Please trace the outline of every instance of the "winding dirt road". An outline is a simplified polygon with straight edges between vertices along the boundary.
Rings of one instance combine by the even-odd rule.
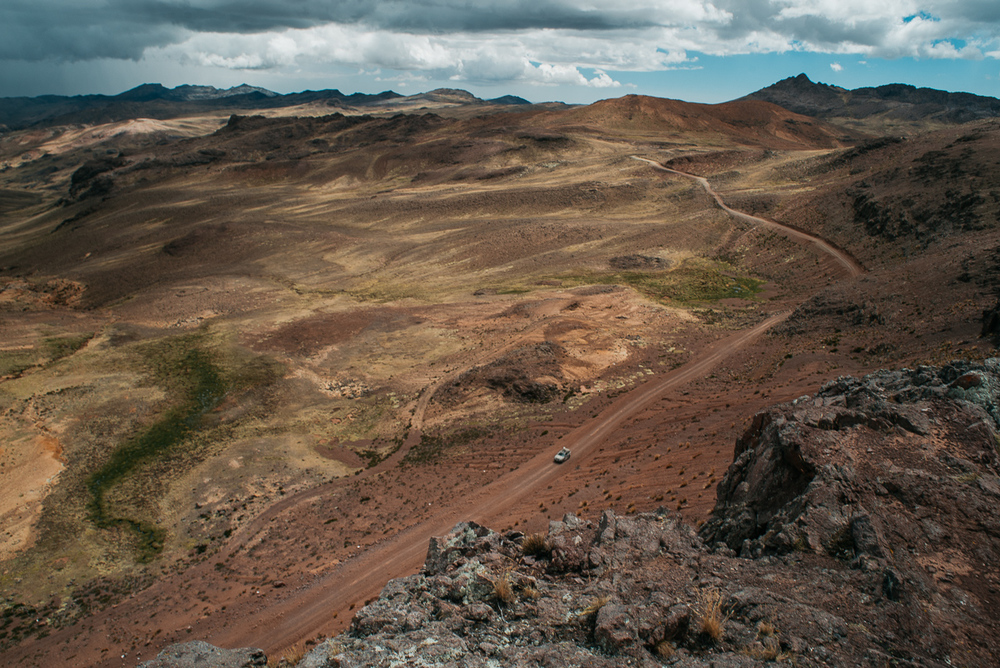
[[[719,194],[712,187],[706,178],[669,168],[653,160],[636,156],[630,156],[634,159],[650,164],[655,169],[685,177],[697,181],[714,200],[720,208],[736,218],[754,224],[758,224],[778,230],[791,239],[813,245],[822,252],[830,256],[843,266],[849,277],[853,278],[865,273],[864,267],[848,253],[834,246],[822,238],[790,226],[735,210],[726,205]]]

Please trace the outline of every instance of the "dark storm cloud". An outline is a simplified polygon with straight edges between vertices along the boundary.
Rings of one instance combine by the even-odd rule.
[[[431,33],[512,30],[539,28],[594,30],[643,27],[653,25],[638,12],[626,9],[585,10],[560,1],[512,0],[495,4],[466,0],[425,0],[418,2],[375,0],[301,0],[289,2],[266,1],[246,2],[204,0],[196,4],[163,1],[138,3],[120,0],[115,4],[155,21],[165,21],[196,31],[233,32],[251,32],[292,27],[305,27],[325,23],[362,23],[374,28]]]
[[[474,62],[495,60],[498,53],[511,62],[524,60],[585,67],[649,71],[663,65],[654,54],[672,52],[674,62],[682,61],[691,50],[720,55],[792,49],[852,53],[886,57],[914,56],[959,57],[958,52],[935,48],[948,39],[972,44],[960,57],[978,57],[995,52],[1000,34],[1000,3],[995,0],[811,0],[632,0],[628,3],[562,0],[247,0],[0,0],[0,61],[82,61],[100,58],[141,60],[151,47],[171,47],[173,57],[237,69],[286,66],[295,58],[325,58],[329,61],[365,66],[358,59],[392,46],[388,33],[420,53],[406,62],[453,63],[452,76],[464,76]],[[295,45],[267,41],[276,34]],[[364,48],[343,49],[343,43],[363,43]],[[404,38],[414,35],[427,39],[422,44]],[[328,26],[342,29],[321,34]]]
[[[5,0],[0,8],[0,59],[40,60],[45,59],[83,60],[95,58],[138,59],[146,48],[180,42],[190,33],[207,32],[246,34],[293,28],[306,28],[329,23],[360,24],[373,29],[434,34],[457,32],[508,31],[542,28],[594,31],[647,27],[653,24],[639,12],[627,9],[585,10],[566,3],[540,0],[513,0],[496,5],[468,0],[425,0],[421,2],[366,0],[259,0],[238,3],[232,0],[154,1],[128,0],[41,0],[37,2]]]

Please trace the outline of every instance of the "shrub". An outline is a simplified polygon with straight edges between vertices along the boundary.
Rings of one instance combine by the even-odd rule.
[[[280,653],[280,658],[276,659],[269,659],[267,664],[268,668],[291,668],[298,664],[304,658],[305,654],[304,648],[298,647],[293,645]]]
[[[715,642],[721,641],[724,633],[725,624],[730,616],[722,613],[722,593],[716,588],[709,588],[701,591],[699,595],[699,605],[701,616],[699,626],[701,632]]]
[[[492,581],[493,587],[493,594],[496,599],[504,605],[508,605],[514,602],[515,598],[515,593],[510,571],[506,569],[503,573]]]
[[[528,556],[533,556],[548,557],[551,551],[551,549],[544,535],[540,533],[533,533],[524,537],[521,547],[523,555]]]
[[[655,645],[655,652],[658,657],[663,660],[668,660],[674,655],[675,651],[674,645],[670,642],[666,640],[662,640]]]

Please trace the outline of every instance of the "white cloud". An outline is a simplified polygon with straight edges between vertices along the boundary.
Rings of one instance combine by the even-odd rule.
[[[384,71],[385,80],[403,76],[486,83],[514,82],[595,87],[620,85],[609,72],[650,72],[690,67],[697,52],[721,56],[756,53],[812,52],[869,58],[1000,59],[1000,3],[995,0],[661,0],[633,0],[629,3],[570,0],[355,0],[336,2],[329,0],[254,0],[248,3],[223,0],[6,0],[0,6],[0,67],[16,62],[122,60],[185,63],[226,70],[267,70],[285,72],[325,65]]]
[[[288,30],[278,34],[237,35],[210,33],[191,34],[183,43],[157,49],[157,57],[190,61],[199,65],[252,70],[289,67],[306,63],[324,63],[355,66],[362,70],[387,70],[399,73],[422,72],[437,78],[484,83],[515,81],[541,85],[574,85],[603,88],[621,86],[603,68],[656,70],[684,60],[683,54],[659,52],[653,43],[638,46],[626,43],[612,43],[573,34],[563,42],[550,31],[532,31],[517,35],[500,35],[485,40],[473,35],[430,36],[367,30],[355,27],[329,25],[302,30]],[[379,79],[386,81],[400,80],[391,74]],[[592,68],[595,74],[589,78],[581,72]]]
[[[830,68],[834,71],[836,72],[840,72],[843,70],[843,66],[839,63],[838,62],[834,62],[830,64]]]

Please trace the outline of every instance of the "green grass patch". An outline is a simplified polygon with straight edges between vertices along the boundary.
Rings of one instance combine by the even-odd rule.
[[[0,376],[15,376],[19,375],[39,362],[39,355],[37,350],[33,349],[18,350],[4,351],[0,352]]]
[[[213,362],[209,353],[193,345],[192,337],[183,337],[150,347],[146,351],[151,370],[159,381],[169,386],[181,400],[154,424],[115,450],[108,461],[88,477],[87,486],[90,496],[87,506],[89,518],[97,528],[107,529],[116,528],[123,529],[134,535],[138,542],[139,562],[148,562],[162,550],[165,537],[163,530],[143,520],[120,516],[106,500],[107,493],[139,467],[170,452],[198,429],[201,418],[223,398],[229,388],[220,370]]]
[[[86,334],[47,338],[43,340],[42,347],[46,355],[50,361],[56,361],[74,353],[85,345],[94,337],[93,333]]]
[[[421,298],[421,293],[416,285],[404,285],[387,282],[379,282],[375,281],[346,291],[351,297],[360,302],[384,304],[409,298]]]
[[[81,348],[93,337],[93,332],[85,334],[45,338],[38,347],[16,350],[0,351],[0,376],[17,376],[34,367],[41,366],[55,362],[74,353]]]
[[[601,273],[597,272],[558,277],[567,284],[583,285],[592,284],[617,284],[626,285],[654,300],[667,304],[689,307],[729,298],[753,299],[761,292],[764,281],[743,275],[727,263],[697,258],[686,260],[675,268],[666,271],[650,272],[639,272],[629,271]]]

